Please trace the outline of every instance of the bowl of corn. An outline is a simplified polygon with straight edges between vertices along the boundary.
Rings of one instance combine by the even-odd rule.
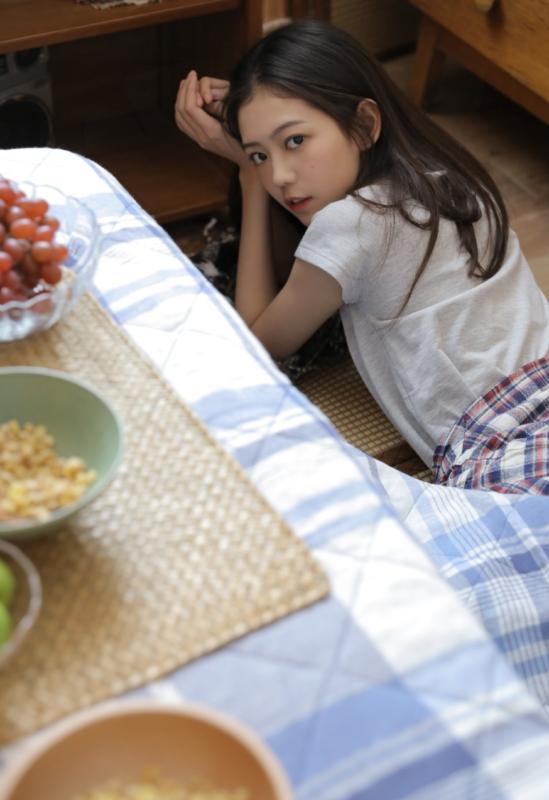
[[[64,372],[42,368],[26,367],[0,368],[0,532],[0,539],[21,540],[51,532],[65,523],[98,496],[114,475],[122,454],[122,428],[117,414],[108,400],[90,385]]]
[[[77,714],[49,729],[32,748],[11,764],[0,778],[0,800],[35,800],[43,795],[46,786],[48,800],[291,800],[293,794],[286,774],[275,756],[256,734],[238,721],[209,707],[189,704],[169,705],[155,701],[121,699]]]
[[[0,669],[15,656],[39,615],[42,603],[42,587],[39,575],[33,564],[22,551],[11,543],[0,539]]]

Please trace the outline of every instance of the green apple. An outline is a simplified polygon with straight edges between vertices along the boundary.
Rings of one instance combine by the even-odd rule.
[[[0,602],[0,648],[8,640],[11,634],[12,624],[11,616],[8,610],[4,604]]]
[[[16,581],[13,572],[5,561],[0,558],[0,603],[3,603],[6,607],[10,605],[14,594]]]

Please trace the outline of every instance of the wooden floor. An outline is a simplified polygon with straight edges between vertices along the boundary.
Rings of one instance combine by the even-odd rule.
[[[518,235],[524,251],[540,285],[549,298],[549,127],[507,99],[458,65],[449,63],[441,80],[432,89],[426,110],[436,122],[465,146],[487,167],[498,184],[506,202],[512,226]],[[413,64],[413,54],[384,62],[384,66],[395,81],[405,89]]]

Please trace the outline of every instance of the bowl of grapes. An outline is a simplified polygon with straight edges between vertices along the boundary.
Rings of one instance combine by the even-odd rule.
[[[55,187],[14,181],[0,175],[0,343],[20,340],[51,327],[73,308],[91,283],[98,259],[100,232],[94,212],[78,199],[68,196]]]

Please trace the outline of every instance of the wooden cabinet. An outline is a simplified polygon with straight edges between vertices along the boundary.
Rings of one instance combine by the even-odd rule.
[[[549,123],[549,2],[545,0],[410,0],[422,13],[414,73],[411,85],[411,94],[418,103],[422,104],[428,83],[435,78],[443,57],[449,55],[544,121]]]
[[[227,78],[236,60],[261,33],[261,3],[256,0],[160,0],[154,3],[98,9],[69,0],[0,0],[0,54],[40,46],[49,47],[49,68],[53,98],[55,145],[81,153],[103,164],[161,224],[221,207],[226,199],[229,169],[227,162],[201,150],[175,128],[173,108],[179,80],[193,67],[201,73]]]

